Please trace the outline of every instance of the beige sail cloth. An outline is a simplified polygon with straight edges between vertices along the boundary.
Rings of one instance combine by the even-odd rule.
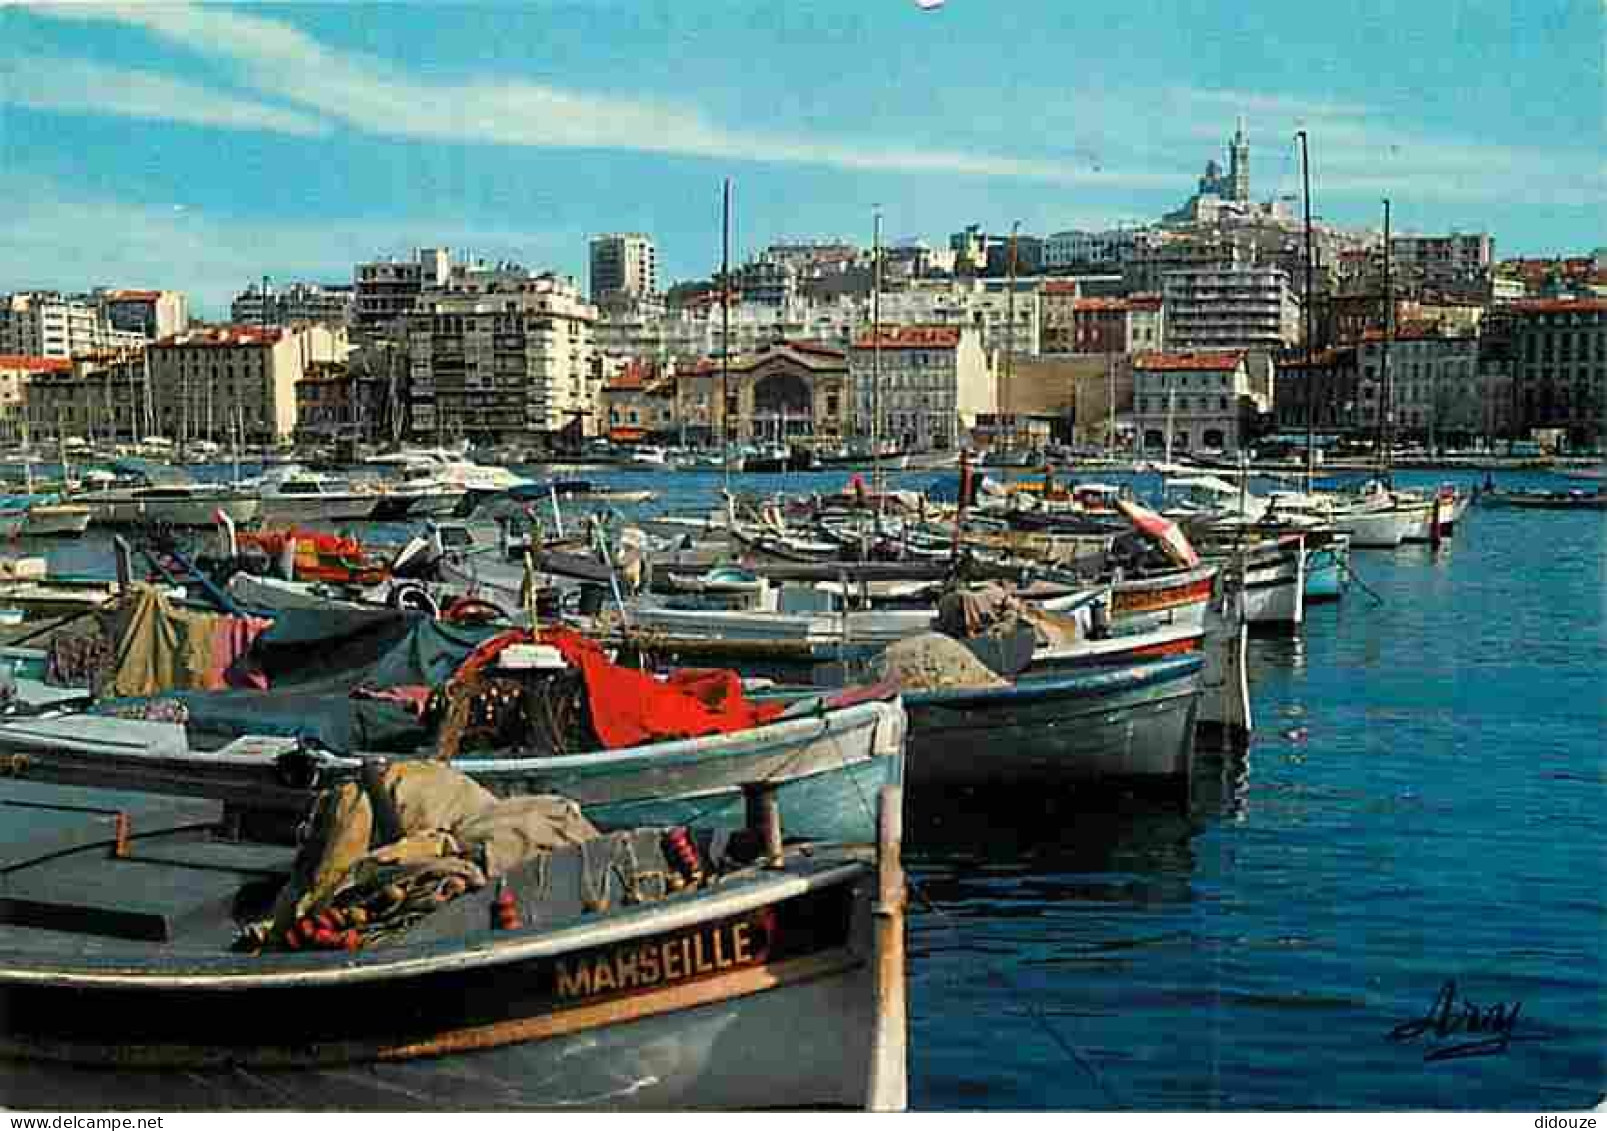
[[[213,667],[213,638],[217,617],[174,607],[165,594],[148,585],[136,586],[129,597],[100,616],[102,633],[115,644],[110,678],[100,694],[119,697],[150,696],[174,690],[206,689],[215,682],[208,677]]]
[[[939,600],[936,627],[939,632],[961,639],[1012,631],[1023,621],[1031,628],[1040,647],[1063,647],[1085,636],[1086,632],[1076,619],[1052,613],[1019,598],[1001,586],[989,585],[975,589],[950,591]]]

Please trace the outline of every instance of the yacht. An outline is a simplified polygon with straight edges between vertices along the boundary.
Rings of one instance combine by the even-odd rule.
[[[113,463],[113,473],[87,472],[84,480],[98,485],[72,495],[67,501],[92,508],[91,523],[121,525],[149,522],[176,526],[213,527],[220,511],[239,525],[257,518],[262,506],[258,496],[225,485],[199,483],[170,467],[141,460],[126,460]]]
[[[365,520],[372,516],[383,498],[377,491],[357,489],[347,481],[310,471],[296,464],[275,469],[261,479],[258,489],[261,506],[261,517],[268,522],[291,523],[315,521],[334,522]]]
[[[382,482],[381,498],[370,518],[391,521],[453,515],[469,496],[469,488],[447,474],[448,459],[440,453],[404,452],[367,457],[363,462],[364,468],[379,476]]]

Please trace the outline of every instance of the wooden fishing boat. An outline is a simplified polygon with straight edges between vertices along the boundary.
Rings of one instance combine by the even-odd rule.
[[[1481,494],[1478,499],[1482,505],[1535,510],[1607,510],[1607,491],[1601,490],[1590,492],[1579,490],[1553,491],[1513,491],[1493,490]]]
[[[559,792],[581,803],[588,817],[602,828],[697,822],[714,827],[741,827],[743,782],[772,782],[788,827],[807,838],[864,841],[871,836],[870,814],[863,801],[882,785],[901,782],[907,720],[895,688],[846,692],[796,703],[780,718],[748,730],[595,752],[524,756],[492,752],[459,754],[452,765],[500,797]],[[203,715],[197,695],[164,696],[192,710],[191,724],[63,711],[0,720],[0,753],[31,780],[170,792],[218,799],[251,809],[289,814],[303,811],[313,785],[359,766],[361,756],[333,753],[316,744],[311,696],[299,716],[277,720],[261,712],[242,717],[238,728],[229,728],[218,708]]]
[[[588,842],[555,848],[440,906],[397,937],[358,949],[247,949],[239,925],[274,897],[293,867],[294,848],[251,839],[230,827],[216,801],[2,781],[0,799],[6,833],[6,899],[0,903],[0,1073],[7,1107],[163,1110],[292,1108],[365,1110],[570,1108],[671,1110],[773,1107],[901,1108],[905,1101],[906,1026],[898,790],[880,796],[881,827],[875,848],[825,845],[786,848],[760,794],[749,828],[760,855],[732,859],[716,884],[697,880],[676,890],[665,881],[676,861],[656,829],[627,837],[633,887],[587,857]]]
[[[1102,786],[1166,783],[1186,787],[1191,774],[1203,655],[1195,654],[1119,666],[1022,676],[1006,686],[906,691],[911,750],[906,770],[909,789],[991,786],[1048,787],[1097,783]]]

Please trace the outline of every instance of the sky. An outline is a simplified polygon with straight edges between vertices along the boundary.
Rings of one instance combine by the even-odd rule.
[[[878,208],[886,239],[943,242],[967,224],[1037,233],[1150,221],[1182,203],[1243,116],[1251,144],[1251,195],[1260,200],[1301,191],[1296,130],[1310,136],[1313,210],[1325,223],[1376,228],[1387,195],[1396,231],[1491,231],[1499,255],[1579,252],[1604,244],[1607,0],[1330,0],[1320,5],[1258,0],[1222,4],[1133,0],[948,0],[932,11],[911,0],[482,0],[478,4],[424,3],[34,5],[0,1],[0,289],[129,286],[183,289],[203,316],[226,316],[229,299],[254,279],[350,281],[352,263],[432,245],[586,279],[587,239],[605,231],[644,231],[657,242],[662,282],[705,276],[719,264],[721,180],[733,180],[733,259],[778,240],[844,238],[867,245]]]

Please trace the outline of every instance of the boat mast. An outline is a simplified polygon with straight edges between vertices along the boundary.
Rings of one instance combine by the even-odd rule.
[[[729,364],[730,341],[729,332],[729,253],[731,179],[727,178],[723,181],[722,214],[722,255],[720,280],[721,328],[721,411],[722,465],[724,476],[724,490],[728,497],[730,493],[730,462],[732,457],[730,441]]]
[[[1015,309],[1018,235],[1020,224],[1019,220],[1012,222],[1009,250],[1007,310],[1007,331],[1005,357],[1004,402],[1004,413],[1009,422],[1006,445],[1007,450],[1014,452],[1016,433],[1015,418],[1009,411],[1012,400],[1011,387],[1013,380],[1013,348],[1016,329]]]
[[[1386,197],[1383,201],[1384,231],[1384,281],[1385,307],[1380,369],[1380,429],[1381,443],[1380,457],[1381,477],[1385,487],[1392,487],[1392,430],[1390,426],[1390,414],[1392,410],[1392,384],[1389,371],[1389,350],[1393,327],[1393,300],[1391,270],[1390,229],[1390,201]]]
[[[880,513],[883,488],[880,458],[882,422],[880,368],[880,317],[879,312],[881,277],[881,210],[876,206],[873,221],[873,256],[872,333],[871,337],[872,361],[871,395],[872,407],[871,448],[873,489],[877,496],[877,508]]]
[[[1310,495],[1314,474],[1315,379],[1313,351],[1312,307],[1314,302],[1312,229],[1308,142],[1306,130],[1301,130],[1297,132],[1301,148],[1304,209],[1304,237],[1305,251],[1304,274],[1304,313],[1306,421],[1307,427],[1305,493]]]

